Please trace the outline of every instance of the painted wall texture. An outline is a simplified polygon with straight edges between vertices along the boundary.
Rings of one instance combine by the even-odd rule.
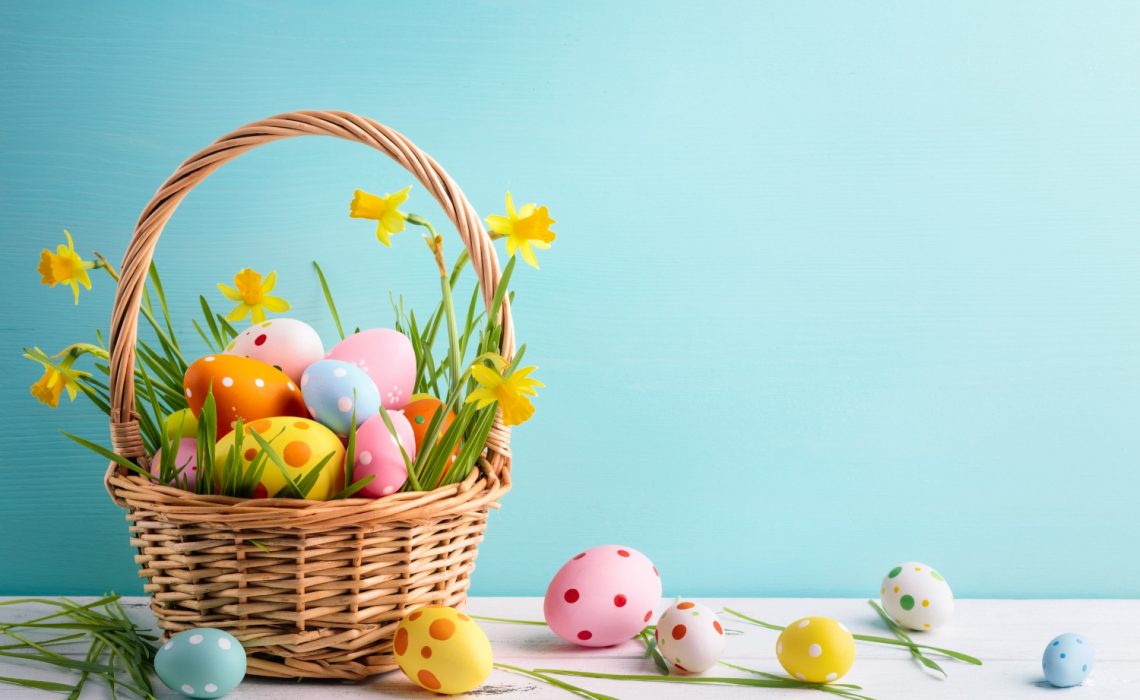
[[[0,594],[140,592],[122,515],[101,488],[104,462],[62,438],[60,428],[106,442],[104,418],[81,402],[50,410],[28,395],[39,370],[19,355],[25,345],[54,352],[107,326],[113,287],[101,276],[76,308],[68,292],[39,286],[36,257],[71,230],[81,251],[120,259],[141,206],[178,163],[217,136],[254,119],[291,109],[336,108],[369,115],[407,134],[448,169],[483,215],[502,212],[504,192],[549,205],[559,237],[538,270],[519,269],[517,325],[545,388],[534,421],[514,431],[515,488],[492,520],[474,583],[477,594],[539,594],[564,559],[596,543],[628,543],[654,558],[670,595],[874,595],[884,571],[909,558],[935,564],[962,596],[1140,596],[1140,561],[1121,547],[1140,538],[1140,92],[1140,7],[1126,3],[1008,2],[742,3],[304,3],[247,1],[219,5],[127,3],[4,3],[0,8],[0,295]],[[214,285],[246,266],[279,272],[278,291],[327,337],[334,335],[310,262],[325,265],[348,324],[390,325],[389,289],[421,308],[434,298],[437,279],[417,234],[401,234],[391,251],[376,244],[371,225],[345,216],[353,188],[388,193],[412,180],[368,148],[328,139],[298,139],[254,151],[214,175],[186,200],[162,239],[157,258],[185,338],[201,292],[222,306]],[[421,188],[414,187],[408,209],[445,222]]]

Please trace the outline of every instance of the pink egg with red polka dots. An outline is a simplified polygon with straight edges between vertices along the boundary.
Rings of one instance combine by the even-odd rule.
[[[382,404],[387,409],[401,409],[411,401],[416,373],[416,362],[414,349],[409,339],[400,332],[390,329],[381,328],[361,331],[346,338],[331,349],[326,358],[352,363],[365,372],[372,380],[379,391]]]
[[[287,318],[275,318],[253,325],[239,333],[225,350],[226,354],[232,354],[254,359],[275,367],[285,374],[294,382],[299,382],[304,370],[315,361],[322,359],[324,352],[324,346],[317,332],[303,321]]]
[[[662,595],[661,579],[655,566],[644,554],[630,547],[618,545],[601,545],[576,555],[560,569],[548,587],[544,603],[544,616],[550,628],[563,639],[581,646],[598,647],[610,646],[628,640],[640,632],[650,621]]]
[[[376,415],[368,419],[356,431],[353,479],[358,480],[370,475],[375,478],[359,492],[360,496],[377,498],[389,495],[399,490],[407,480],[408,474],[404,458],[405,452],[410,463],[416,459],[415,435],[410,424],[402,412],[388,410],[387,415],[396,431],[394,436],[381,415]]]
[[[177,450],[171,465],[172,469],[171,478],[161,482],[167,485],[191,490],[195,488],[197,472],[197,440],[193,438],[181,438],[177,444]],[[160,448],[151,460],[150,473],[161,481],[162,452]]]

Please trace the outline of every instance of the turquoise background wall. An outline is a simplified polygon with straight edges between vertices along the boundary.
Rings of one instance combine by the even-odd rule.
[[[3,241],[0,397],[0,594],[139,592],[122,514],[101,490],[102,462],[61,438],[59,428],[106,441],[105,420],[80,402],[52,411],[29,397],[38,369],[18,354],[33,343],[52,353],[107,323],[113,288],[102,276],[75,308],[69,292],[38,285],[37,254],[71,230],[81,250],[120,259],[141,206],[184,157],[246,121],[295,108],[340,108],[372,116],[408,134],[449,169],[483,215],[501,212],[503,191],[550,205],[559,236],[539,270],[519,269],[517,323],[545,384],[535,419],[515,433],[516,487],[493,519],[474,584],[478,594],[539,594],[562,561],[586,546],[617,541],[645,550],[662,570],[668,595],[869,595],[889,566],[911,557],[936,564],[965,596],[1140,596],[1140,560],[1121,549],[1140,538],[1140,105],[1140,8],[1130,3],[1011,2],[743,3],[251,3],[3,3],[0,7],[0,211]],[[351,190],[394,191],[412,180],[363,146],[303,138],[257,150],[219,172],[187,199],[160,243],[158,259],[186,338],[197,297],[245,266],[278,271],[280,292],[330,339],[334,332],[309,264],[318,258],[331,274],[345,318],[362,326],[391,324],[388,289],[422,307],[436,292],[430,262],[414,234],[401,234],[391,251],[376,245],[370,224],[345,217]],[[445,221],[419,187],[407,209]]]

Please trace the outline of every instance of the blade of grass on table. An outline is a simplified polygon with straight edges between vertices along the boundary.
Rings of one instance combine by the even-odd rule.
[[[615,697],[590,691],[544,674],[503,663],[494,663],[494,667],[513,673],[538,680],[589,700],[619,700]]]
[[[861,641],[899,647],[909,647],[913,646],[935,652],[966,663],[979,666],[983,665],[982,661],[970,655],[952,650],[923,644],[909,644],[896,639],[869,635],[853,634],[854,639]],[[728,608],[723,608],[725,612],[747,622],[775,631],[783,631],[784,627],[756,619],[738,611]]]
[[[929,669],[941,673],[943,678],[947,677],[945,670],[935,662],[924,655],[920,649],[915,645],[912,639],[878,604],[871,600],[868,600],[868,604],[876,611],[888,629],[892,631],[900,640],[910,644],[910,652],[913,658],[919,663]]]

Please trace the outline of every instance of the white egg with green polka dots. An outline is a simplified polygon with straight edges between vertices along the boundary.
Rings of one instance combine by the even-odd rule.
[[[155,672],[167,686],[187,697],[207,699],[219,698],[230,692],[240,684],[246,673],[246,654],[240,642],[228,632],[214,628],[194,628],[175,635],[161,646],[156,654],[154,662]]]
[[[893,567],[882,581],[881,590],[881,600],[884,610],[898,623],[913,630],[926,631],[936,629],[950,620],[954,609],[954,597],[950,586],[938,571],[924,563],[911,561]]]

